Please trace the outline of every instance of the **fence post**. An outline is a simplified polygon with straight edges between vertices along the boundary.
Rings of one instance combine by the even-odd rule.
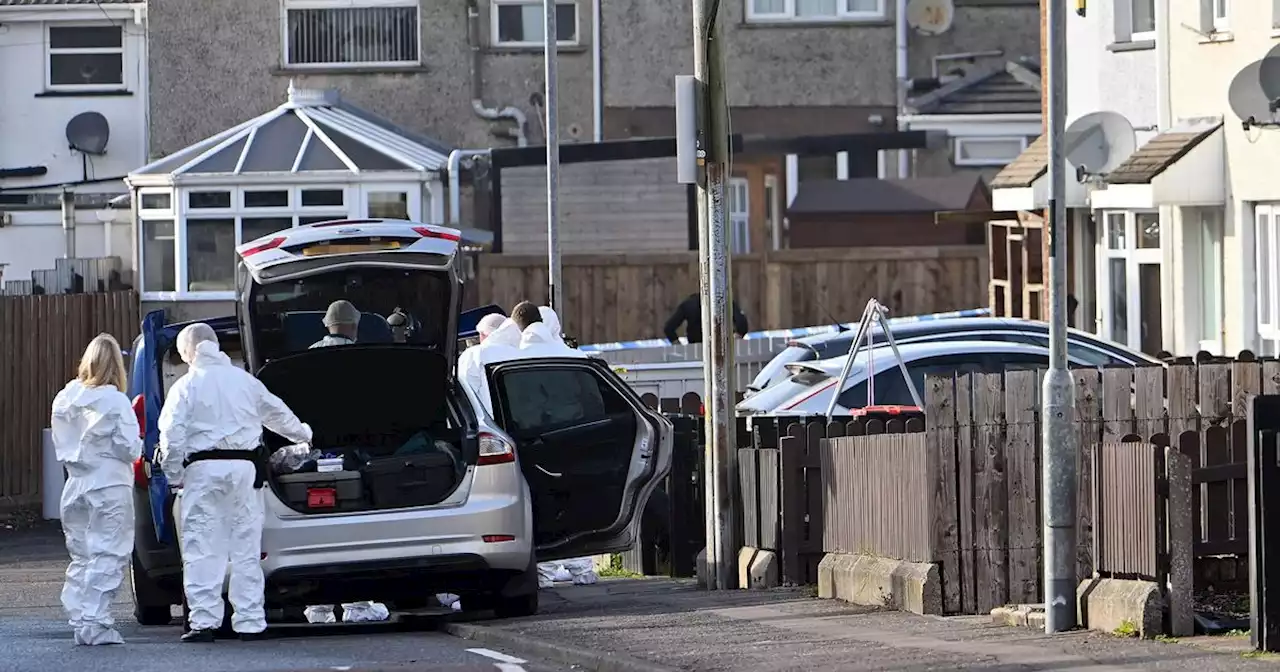
[[[1168,584],[1167,589],[1170,619],[1170,634],[1174,636],[1191,636],[1194,632],[1193,589],[1194,591],[1192,499],[1191,461],[1174,446],[1164,447],[1167,482],[1167,514]]]

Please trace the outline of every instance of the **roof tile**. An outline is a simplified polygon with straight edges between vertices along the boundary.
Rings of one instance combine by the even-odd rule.
[[[1188,119],[1151,139],[1106,176],[1106,182],[1110,184],[1146,184],[1175,163],[1206,138],[1223,125],[1220,118]]]

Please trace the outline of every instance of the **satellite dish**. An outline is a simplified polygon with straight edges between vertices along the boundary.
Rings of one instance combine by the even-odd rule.
[[[1228,92],[1229,102],[1233,111],[1242,122],[1246,131],[1251,127],[1280,127],[1277,111],[1280,110],[1280,47],[1275,47],[1261,60],[1251,63],[1244,68],[1232,79]]]
[[[1077,170],[1077,180],[1084,181],[1086,176],[1107,174],[1128,158],[1137,149],[1134,128],[1122,114],[1109,111],[1100,111],[1085,115],[1072,122],[1065,131],[1066,159]]]
[[[78,114],[69,121],[66,127],[66,136],[71,149],[90,155],[99,156],[105,154],[106,147],[109,139],[109,125],[105,117],[97,112],[90,111]]]
[[[906,10],[907,24],[921,34],[931,36],[943,34],[951,28],[955,13],[953,0],[908,0]]]

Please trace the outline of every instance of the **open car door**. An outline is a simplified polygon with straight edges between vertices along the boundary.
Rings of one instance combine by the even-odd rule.
[[[616,376],[605,362],[592,358],[540,358],[494,363],[487,368],[495,418],[516,444],[518,462],[531,492],[537,560],[542,561],[624,551],[638,539],[641,514],[651,493],[670,472],[673,440],[672,424],[666,418],[646,408],[637,396]]]

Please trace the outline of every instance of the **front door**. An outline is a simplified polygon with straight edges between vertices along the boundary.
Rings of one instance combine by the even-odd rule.
[[[1111,340],[1152,355],[1162,351],[1161,269],[1161,224],[1157,212],[1112,211],[1104,214],[1105,234],[1100,242],[1103,247],[1099,256],[1103,263],[1098,266],[1098,293],[1097,302],[1102,316],[1102,335]]]
[[[495,418],[516,444],[518,462],[531,492],[538,559],[546,560],[621,551],[629,547],[637,535],[640,513],[654,488],[670,469],[672,439],[670,422],[645,408],[636,396],[602,361],[586,358],[519,360],[492,365],[488,370]]]

